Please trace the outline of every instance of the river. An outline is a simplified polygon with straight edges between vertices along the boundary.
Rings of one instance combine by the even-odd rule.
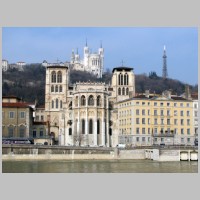
[[[161,162],[149,160],[30,160],[26,161],[22,160],[6,160],[2,162],[2,173],[198,173],[198,162],[194,161],[188,162],[190,161],[165,162]]]

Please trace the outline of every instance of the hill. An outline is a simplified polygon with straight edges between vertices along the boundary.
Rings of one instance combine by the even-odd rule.
[[[45,77],[46,69],[40,64],[31,64],[25,66],[24,71],[19,71],[15,69],[11,69],[6,72],[2,72],[2,96],[13,95],[17,96],[28,102],[33,102],[37,99],[38,105],[44,105],[45,97]],[[173,93],[179,95],[184,93],[185,88],[185,84],[177,80],[171,79],[163,79],[162,77],[158,77],[155,72],[151,72],[148,77],[146,74],[135,75],[136,93],[143,93],[146,89],[150,90],[151,92],[160,93],[165,90],[171,89]],[[85,72],[77,71],[72,71],[71,69],[70,76],[70,83],[72,84],[79,81],[84,82],[88,81],[97,82],[104,82],[108,84],[111,83],[111,79],[112,75],[110,71],[105,72],[102,78],[98,79],[94,76],[89,73]],[[194,86],[190,85],[191,92],[198,92],[198,86],[196,85]]]

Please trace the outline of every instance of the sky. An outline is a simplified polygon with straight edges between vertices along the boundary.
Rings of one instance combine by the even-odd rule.
[[[9,63],[15,63],[19,61],[23,61],[27,63],[42,63],[44,59],[48,62],[57,62],[57,58],[61,62],[71,61],[70,60],[72,49],[76,51],[77,47],[82,60],[83,57],[83,50],[87,38],[87,43],[92,52],[98,52],[101,42],[104,49],[104,67],[105,71],[122,65],[122,59],[123,61],[123,66],[133,67],[135,74],[148,74],[152,71],[156,72],[158,76],[162,76],[163,57],[163,52],[164,44],[166,47],[168,78],[176,79],[188,84],[194,85],[198,83],[198,28],[192,27],[152,27],[154,28],[146,27],[4,27],[2,30],[2,58],[8,60]]]

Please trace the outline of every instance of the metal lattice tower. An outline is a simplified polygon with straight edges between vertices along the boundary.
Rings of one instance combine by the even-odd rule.
[[[167,62],[166,49],[164,45],[163,61],[163,66],[162,77],[166,79],[168,77],[167,68]]]

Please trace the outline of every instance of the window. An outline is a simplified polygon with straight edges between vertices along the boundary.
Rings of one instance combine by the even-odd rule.
[[[183,116],[183,111],[180,111],[180,116]]]
[[[60,100],[60,108],[62,108],[62,100]]]
[[[187,116],[190,116],[190,111],[187,111]]]
[[[122,95],[125,95],[125,88],[122,88]]]
[[[184,138],[181,138],[181,143],[184,143]]]
[[[197,104],[195,102],[194,107],[195,108],[197,109]]]
[[[157,102],[154,102],[154,106],[157,106]]]
[[[174,110],[174,116],[177,116],[177,112],[178,114],[177,110]]]
[[[170,125],[170,119],[167,119],[167,125]]]
[[[56,99],[56,107],[58,110],[58,99]]]
[[[44,121],[44,117],[45,116],[41,115],[41,121]]]
[[[167,116],[170,116],[170,110],[167,110]]]
[[[136,141],[139,142],[139,137],[136,137]]]
[[[124,85],[126,85],[126,73],[124,76]]]
[[[178,120],[176,119],[174,119],[174,125],[177,125]]]
[[[130,89],[126,88],[126,95],[129,95],[129,90]]]
[[[139,128],[136,128],[136,134],[139,134]]]
[[[148,115],[150,115],[150,110],[148,110]]]
[[[145,137],[142,137],[142,142],[145,142]]]
[[[88,99],[88,104],[89,106],[93,106],[94,104],[94,98],[91,94]]]
[[[136,115],[139,115],[139,109],[136,110]]]
[[[185,120],[181,119],[181,125],[184,125],[184,121]]]
[[[56,72],[54,70],[51,74],[51,81],[52,83],[56,83]]]
[[[97,123],[97,134],[100,134],[100,120],[98,118]]]
[[[190,138],[187,138],[187,142],[190,142]]]
[[[36,119],[36,121],[39,121],[39,116],[37,114]]]
[[[187,103],[187,107],[189,107],[189,103]]]
[[[145,105],[145,102],[142,102],[142,105]]]
[[[174,107],[178,106],[177,105],[177,103],[174,103]]]
[[[170,103],[167,103],[167,106],[170,106]]]
[[[54,108],[54,100],[52,100],[52,108]]]
[[[101,97],[99,95],[97,98],[97,106],[101,106]]]
[[[62,86],[59,87],[59,92],[62,92]]]
[[[160,115],[163,116],[164,116],[164,110],[159,111],[161,112]]]
[[[121,95],[121,88],[118,88],[118,95]]]
[[[145,110],[142,110],[142,115],[145,115]]]
[[[69,135],[72,135],[72,128],[69,128]]]
[[[51,92],[54,92],[54,86],[52,84],[51,88]]]
[[[157,125],[158,123],[157,124],[157,119],[154,119],[154,124]]]
[[[25,118],[25,112],[20,112],[20,118]]]
[[[58,70],[57,77],[57,81],[58,83],[62,83],[62,73],[59,71]]]
[[[161,125],[164,125],[164,119],[161,119]]]
[[[86,102],[85,96],[81,96],[81,106],[85,106]],[[78,106],[78,101],[77,103]],[[77,99],[78,100],[78,96]]]
[[[40,129],[40,137],[43,137],[44,133],[43,129]]]
[[[14,131],[13,127],[8,127],[8,137],[13,137],[14,133]]]
[[[85,121],[86,120],[82,119],[82,134],[85,134]]]
[[[187,129],[187,134],[190,135],[190,129]]]
[[[183,107],[183,103],[180,103],[180,106]]]
[[[142,134],[145,134],[145,128],[142,128]]]
[[[12,119],[15,117],[15,112],[11,111],[9,113],[9,118]]]
[[[139,118],[136,118],[136,124],[139,124]]]
[[[154,115],[157,116],[157,110],[154,110]]]
[[[123,85],[123,75],[121,73],[121,85]]]
[[[187,119],[187,125],[190,125],[190,119]]]
[[[163,103],[160,103],[160,106],[163,106]]]
[[[33,138],[36,138],[36,130],[33,130]]]
[[[184,134],[184,129],[182,127],[181,132],[181,134]]]
[[[145,124],[145,118],[142,118],[142,124]]]
[[[89,121],[89,134],[92,134],[93,132],[93,122],[91,118]]]
[[[55,92],[58,92],[58,86],[56,84],[55,88]]]
[[[118,77],[118,85],[121,85],[121,78],[120,80],[121,74],[119,74]]]
[[[25,128],[24,127],[20,127],[19,134],[19,135],[21,138],[25,137]]]
[[[158,132],[157,128],[154,128],[154,133],[158,133]]]
[[[194,114],[196,118],[198,115],[198,111],[197,112],[196,110]]]
[[[150,118],[148,118],[148,124],[150,124]]]
[[[150,134],[150,128],[148,128],[148,134]]]

